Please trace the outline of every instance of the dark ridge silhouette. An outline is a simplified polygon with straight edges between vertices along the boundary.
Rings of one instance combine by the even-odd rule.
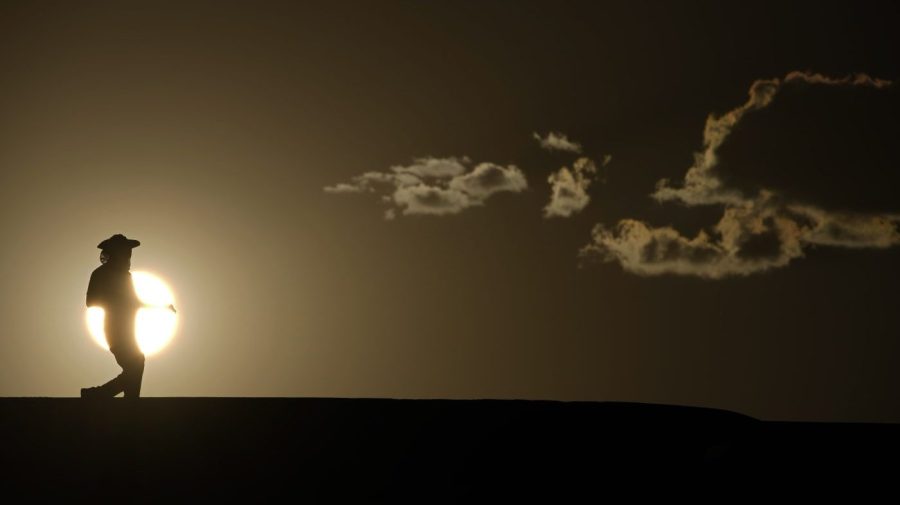
[[[0,455],[6,492],[24,493],[32,499],[56,495],[69,498],[142,499],[232,498],[273,499],[282,497],[372,500],[414,499],[426,503],[486,498],[603,497],[610,489],[628,487],[639,493],[728,484],[746,491],[782,474],[795,479],[798,469],[831,471],[881,465],[898,466],[900,425],[766,422],[723,410],[646,404],[496,400],[404,400],[304,398],[157,398],[86,400],[81,399],[0,398]]]

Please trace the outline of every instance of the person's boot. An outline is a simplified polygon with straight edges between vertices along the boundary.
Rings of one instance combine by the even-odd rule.
[[[98,386],[99,387],[82,388],[80,394],[81,398],[86,399],[94,399],[105,398],[109,397],[102,388]]]

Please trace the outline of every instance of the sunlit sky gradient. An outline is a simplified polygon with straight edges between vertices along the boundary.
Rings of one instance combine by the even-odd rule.
[[[801,71],[839,78],[858,73],[888,80],[900,80],[897,23],[892,3],[783,3],[661,2],[207,2],[0,2],[0,300],[0,396],[71,396],[118,373],[114,358],[94,344],[84,328],[84,299],[90,272],[99,265],[97,243],[117,232],[139,240],[132,268],[156,272],[172,284],[178,305],[177,339],[146,363],[144,396],[303,396],[616,400],[711,406],[771,419],[899,422],[900,320],[896,316],[900,248],[808,245],[785,266],[715,280],[691,275],[637,275],[616,262],[578,260],[595,226],[633,219],[693,237],[702,229],[711,234],[724,209],[651,199],[660,178],[679,185],[702,145],[706,118],[745,105],[751,84]],[[898,87],[792,85],[781,88],[770,105],[743,118],[718,151],[718,174],[746,196],[773,189],[787,201],[843,213],[898,215]],[[466,171],[484,163],[517,168],[526,182],[486,196],[466,185],[470,205],[456,213],[421,215],[379,200],[394,190],[341,194],[324,190],[363,174],[413,166],[416,159],[464,159]],[[547,217],[551,177],[581,155],[597,164],[587,206],[571,215]],[[547,149],[535,137],[558,131],[580,145],[581,153]]]

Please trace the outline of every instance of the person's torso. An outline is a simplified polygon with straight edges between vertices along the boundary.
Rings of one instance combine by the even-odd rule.
[[[133,333],[136,314],[140,306],[133,284],[131,274],[126,270],[114,270],[105,265],[98,268],[95,272],[94,286],[96,299],[103,308],[105,313],[105,326],[108,337],[112,333]]]

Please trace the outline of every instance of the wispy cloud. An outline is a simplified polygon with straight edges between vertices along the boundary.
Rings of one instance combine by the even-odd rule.
[[[792,260],[803,257],[805,248],[812,245],[858,248],[886,248],[900,244],[900,234],[897,229],[900,219],[899,215],[871,215],[831,212],[811,206],[786,205],[773,194],[764,192],[756,199],[726,207],[721,218],[710,234],[703,230],[693,237],[687,237],[670,227],[654,227],[640,221],[628,219],[620,221],[614,230],[598,224],[593,230],[591,242],[581,250],[581,257],[617,262],[627,271],[642,275],[677,274],[716,279],[738,275],[748,275],[787,265]]]
[[[590,201],[588,190],[591,185],[597,178],[598,168],[594,161],[585,157],[576,160],[571,169],[564,166],[549,176],[548,181],[551,187],[551,200],[544,208],[544,214],[545,218],[558,217],[569,217],[582,211]],[[611,161],[611,156],[605,155],[601,166],[605,167]]]
[[[437,216],[455,214],[469,208],[482,205],[491,195],[502,192],[520,192],[527,188],[527,182],[521,170],[514,165],[504,166],[486,162],[478,164],[470,169],[471,161],[466,157],[454,157],[442,158],[427,157],[415,159],[410,165],[392,167],[386,172],[367,172],[354,177],[350,181],[325,187],[324,191],[330,193],[376,193],[381,195],[381,201],[391,207],[384,212],[385,219],[391,220],[400,215],[432,215]]]
[[[747,113],[765,108],[770,105],[780,88],[787,84],[801,82],[812,84],[835,86],[847,85],[872,87],[881,89],[891,85],[891,81],[873,78],[865,74],[857,74],[839,78],[831,78],[815,73],[791,72],[782,80],[776,78],[757,80],[750,86],[748,101],[720,116],[709,114],[703,132],[703,150],[695,153],[693,166],[689,167],[680,186],[672,186],[666,178],[658,181],[656,190],[652,196],[659,201],[679,201],[688,205],[723,204],[735,204],[744,201],[745,197],[736,189],[725,187],[715,172],[718,162],[717,152],[736,126]]]
[[[881,89],[891,85],[890,81],[859,74],[838,78],[803,72],[791,72],[783,79],[757,80],[750,86],[748,101],[720,116],[709,115],[703,133],[703,150],[695,154],[695,162],[687,171],[681,184],[673,187],[666,179],[659,181],[652,197],[661,202],[676,201],[686,205],[721,205],[724,214],[710,232],[702,231],[693,237],[687,237],[671,227],[657,227],[632,219],[622,220],[612,229],[602,225],[595,226],[591,242],[581,250],[581,257],[618,262],[625,270],[642,275],[677,274],[716,279],[737,275],[748,275],[787,265],[792,260],[803,256],[805,248],[811,245],[856,248],[885,248],[900,244],[900,216],[889,214],[858,214],[831,211],[814,206],[792,202],[770,190],[762,190],[758,195],[749,197],[725,185],[716,173],[718,162],[717,151],[747,113],[765,108],[772,102],[781,87],[796,83],[833,86],[863,86]]]
[[[534,139],[538,141],[541,147],[548,150],[566,151],[578,154],[582,152],[582,146],[578,143],[569,139],[566,134],[557,132],[550,132],[543,136],[535,132],[532,135]]]

